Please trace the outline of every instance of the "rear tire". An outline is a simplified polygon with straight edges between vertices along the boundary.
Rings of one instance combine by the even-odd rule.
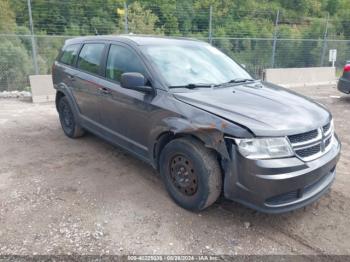
[[[160,172],[168,192],[171,197],[179,206],[192,211],[200,211],[212,205],[218,198],[221,192],[222,186],[222,178],[220,166],[215,152],[207,148],[200,142],[193,138],[180,138],[170,141],[161,152],[160,161]]]
[[[65,96],[64,96],[59,99],[57,108],[58,108],[59,117],[62,129],[67,136],[71,138],[77,138],[82,136],[86,133],[85,132],[77,123],[76,119],[73,112],[68,100]]]

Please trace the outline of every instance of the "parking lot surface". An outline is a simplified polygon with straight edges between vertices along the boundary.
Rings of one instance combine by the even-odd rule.
[[[346,254],[350,254],[350,97],[340,93],[333,87],[303,87],[294,90],[310,97],[327,106],[334,116],[336,130],[343,145],[342,154],[337,170],[337,177],[331,191],[317,202],[303,209],[280,215],[268,215],[257,212],[238,204],[221,199],[211,207],[200,213],[191,213],[179,207],[168,197],[159,175],[149,166],[123,151],[92,135],[74,140],[67,138],[61,129],[54,104],[33,104],[12,99],[0,99],[0,254],[154,254]]]

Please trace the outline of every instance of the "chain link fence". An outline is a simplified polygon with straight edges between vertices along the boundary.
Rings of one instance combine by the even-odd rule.
[[[162,6],[157,6],[151,3],[142,5],[137,1],[129,5],[121,3],[117,4],[112,1],[102,1],[98,9],[82,8],[84,1],[77,1],[72,5],[68,6],[66,1],[50,0],[50,8],[39,3],[44,1],[16,0],[24,3],[22,10],[15,13],[16,26],[0,31],[0,91],[23,90],[29,89],[28,76],[32,74],[50,74],[52,64],[65,40],[76,36],[98,34],[114,34],[129,33],[192,37],[209,42],[246,67],[249,72],[256,77],[262,77],[264,69],[274,67],[279,68],[329,66],[328,53],[329,49],[337,49],[338,57],[335,66],[340,69],[349,58],[350,41],[345,40],[339,29],[339,24],[345,24],[349,21],[335,21],[328,18],[307,19],[300,17],[289,17],[278,11],[258,11],[244,12],[236,10],[221,10],[211,6],[197,7],[190,4],[167,10],[161,10]],[[290,38],[290,32],[300,31],[300,27],[314,38],[305,38],[303,34]],[[45,19],[40,18],[45,13]],[[68,17],[62,16],[63,12]]]

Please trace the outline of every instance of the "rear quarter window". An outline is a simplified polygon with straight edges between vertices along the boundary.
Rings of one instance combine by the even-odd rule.
[[[60,57],[59,62],[69,65],[73,65],[76,58],[77,57],[80,46],[80,44],[73,44],[75,45],[70,45],[64,48]]]

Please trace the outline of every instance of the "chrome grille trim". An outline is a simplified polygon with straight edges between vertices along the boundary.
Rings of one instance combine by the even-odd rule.
[[[325,134],[329,132],[330,131],[332,122],[329,122],[329,123],[325,125],[322,127]]]
[[[332,120],[330,123],[322,127],[324,132],[325,136],[328,136],[329,134],[334,132],[334,124]],[[329,125],[329,128],[326,127]]]
[[[332,120],[331,122],[317,129],[318,134],[316,138],[296,143],[292,143],[288,136],[289,141],[297,157],[304,161],[311,161],[316,159],[327,153],[331,148],[334,138],[334,128]],[[309,151],[310,155],[307,155],[307,149],[311,149]],[[318,146],[320,150],[315,150]],[[300,134],[301,137],[304,134]],[[299,155],[298,153],[299,150]]]

